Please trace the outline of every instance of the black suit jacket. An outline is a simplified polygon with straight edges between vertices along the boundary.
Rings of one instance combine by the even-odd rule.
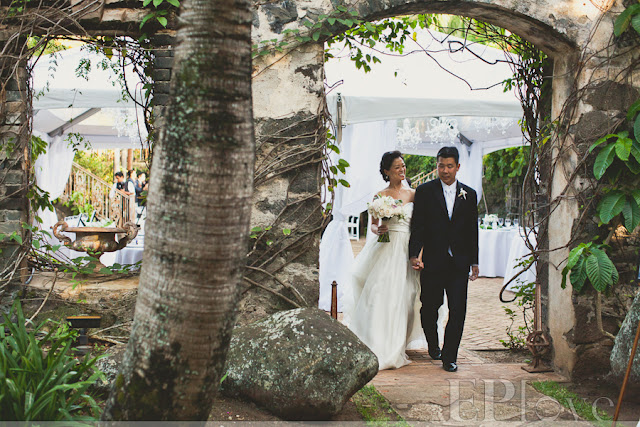
[[[473,189],[457,181],[456,196],[451,221],[448,216],[441,180],[435,179],[419,186],[416,191],[411,226],[411,234],[409,244],[409,257],[417,257],[423,248],[423,261],[426,271],[438,271],[444,268],[449,247],[452,252],[454,261],[457,269],[468,271],[471,265],[478,264],[478,223],[477,194]],[[461,193],[462,188],[466,193],[466,199]]]

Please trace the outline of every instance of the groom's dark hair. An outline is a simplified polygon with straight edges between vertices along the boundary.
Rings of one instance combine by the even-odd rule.
[[[452,158],[455,160],[456,164],[459,164],[459,153],[457,148],[452,146],[450,147],[444,147],[439,150],[437,154],[436,159],[437,160],[442,157],[443,158]]]

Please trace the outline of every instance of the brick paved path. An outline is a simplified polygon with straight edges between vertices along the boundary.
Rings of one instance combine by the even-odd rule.
[[[500,341],[508,339],[506,331],[511,322],[503,307],[507,307],[519,313],[512,328],[514,332],[525,323],[515,303],[500,303],[499,294],[504,278],[488,278],[480,277],[477,281],[469,282],[468,299],[468,307],[461,347],[470,350],[487,350],[506,349]],[[355,256],[364,248],[365,239],[361,237],[360,241],[351,241]],[[507,292],[505,296],[507,300],[512,299],[513,293]]]

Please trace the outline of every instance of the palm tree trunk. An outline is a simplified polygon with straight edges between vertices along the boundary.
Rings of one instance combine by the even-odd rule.
[[[170,103],[165,111],[166,125],[161,131],[152,166],[144,265],[142,270],[133,327],[124,362],[102,416],[106,420],[206,420],[220,382],[235,315],[235,309],[248,243],[254,161],[254,141],[251,94],[251,20],[250,3],[246,0],[183,0],[181,8]]]

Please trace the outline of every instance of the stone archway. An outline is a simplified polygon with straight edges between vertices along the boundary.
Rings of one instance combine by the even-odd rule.
[[[281,229],[292,229],[300,238],[296,245],[274,244],[272,251],[253,254],[258,267],[269,270],[270,276],[260,280],[269,280],[277,292],[286,292],[294,286],[310,306],[317,300],[317,275],[318,245],[323,219],[320,204],[320,166],[324,136],[320,115],[323,108],[323,52],[320,40],[268,58],[258,58],[255,63],[253,95],[258,145],[257,177],[252,224],[264,227],[275,222]],[[558,2],[551,0],[442,0],[438,1],[369,0],[343,3],[348,9],[357,11],[362,19],[370,20],[410,13],[442,13],[463,15],[499,25],[536,44],[554,59],[553,112],[558,115],[568,96],[577,89],[594,92],[577,106],[573,121],[576,139],[588,133],[593,117],[605,118],[624,110],[624,103],[607,101],[621,92],[629,93],[633,87],[615,82],[615,72],[608,74],[597,68],[614,53],[604,51],[611,38],[614,14],[602,12],[590,2]],[[572,291],[560,289],[560,268],[569,251],[564,247],[571,238],[572,228],[579,215],[579,206],[575,200],[562,198],[551,214],[548,248],[564,248],[549,253],[549,268],[544,282],[548,332],[553,340],[553,360],[556,367],[566,373],[572,373],[591,342],[577,337],[576,325],[592,322],[587,314],[581,315],[572,299]],[[318,17],[331,11],[337,5],[325,0],[300,1],[283,0],[258,4],[254,17],[254,42],[280,38],[284,30],[304,29],[303,20],[316,21]],[[102,1],[77,19],[93,34],[112,34],[139,36],[138,23],[146,13],[145,9],[128,8],[125,2]],[[285,308],[279,299],[254,287],[247,291],[241,305],[247,321],[260,317],[267,312]],[[27,209],[25,194],[15,196],[0,203],[0,226],[3,230],[18,229]],[[156,87],[157,104],[164,102],[172,55],[171,40],[172,30],[162,31],[159,44],[165,47],[156,57],[156,66],[165,82]],[[578,157],[578,153],[558,150],[556,154],[564,170],[554,172],[550,197],[554,198],[564,191],[567,183],[566,174],[572,173]],[[21,81],[9,86],[4,99],[19,120],[25,121],[27,112],[22,109],[25,86]],[[0,186],[0,194],[7,194],[12,185],[27,183],[25,168],[16,165],[10,172],[11,182],[5,180]],[[589,82],[594,69],[603,84],[613,83],[618,92],[590,89]],[[0,44],[11,36],[11,29],[0,31]],[[615,65],[619,70],[631,60],[622,58]],[[266,166],[279,162],[281,168],[275,172]],[[575,146],[571,133],[567,138],[569,145]],[[294,159],[293,163],[283,162],[283,158]],[[175,25],[175,19],[170,19],[169,28]],[[615,10],[623,10],[619,0]],[[334,33],[345,30],[335,26]]]
[[[472,1],[418,1],[392,0],[383,2],[371,1],[343,3],[350,10],[356,10],[361,19],[372,20],[412,13],[441,13],[463,15],[501,26],[532,42],[554,59],[554,74],[552,108],[554,118],[560,114],[569,95],[577,89],[589,90],[589,77],[602,63],[594,58],[586,65],[579,59],[601,51],[610,43],[614,14],[605,14],[590,2],[579,2],[525,1],[517,2],[496,0]],[[579,205],[573,200],[563,197],[550,213],[549,240],[540,244],[552,249],[547,258],[548,266],[541,276],[543,293],[544,323],[552,341],[552,356],[555,367],[565,374],[573,374],[586,352],[592,354],[602,349],[598,338],[585,339],[577,332],[593,322],[586,318],[583,307],[579,308],[573,299],[571,289],[561,289],[561,267],[569,253],[566,246],[572,237],[572,231],[579,215]],[[307,119],[317,113],[322,99],[322,46],[308,45],[290,53],[257,63],[254,87],[256,118],[275,127],[284,127],[291,121]],[[304,29],[300,24],[305,18],[314,21],[320,14],[328,14],[334,7],[326,3],[302,3],[283,1],[262,6],[257,11],[254,25],[255,41],[277,38],[284,29]],[[572,152],[558,149],[556,158],[564,170],[553,171],[552,188],[547,189],[549,199],[554,199],[565,190],[568,182],[567,177],[574,169],[583,147]],[[573,123],[588,124],[580,117],[594,109],[609,115],[614,108],[605,106],[606,102],[588,104],[581,101],[574,113]],[[268,93],[276,99],[286,99],[287,103],[260,105],[256,100]],[[608,366],[608,352],[604,350],[605,355],[596,361],[603,366]],[[565,139],[564,143],[575,146],[571,132]],[[267,62],[270,68],[259,69]],[[629,94],[633,87],[624,87]],[[580,191],[570,187],[569,192]],[[624,108],[618,104],[617,112]],[[341,30],[336,28],[334,34]]]

